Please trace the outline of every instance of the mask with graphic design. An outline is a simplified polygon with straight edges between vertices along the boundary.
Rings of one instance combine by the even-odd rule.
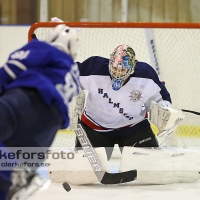
[[[126,45],[121,45],[117,47],[116,47],[110,57],[109,64],[109,71],[112,78],[112,86],[113,90],[119,90],[122,86],[123,85],[125,80],[134,72],[134,68],[136,64],[137,61],[135,59],[135,53],[133,49],[130,46]]]

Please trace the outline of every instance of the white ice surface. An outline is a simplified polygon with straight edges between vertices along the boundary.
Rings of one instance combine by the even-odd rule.
[[[88,185],[77,186],[71,185],[71,191],[67,192],[63,189],[62,184],[58,183],[52,183],[50,187],[46,190],[42,192],[31,197],[30,200],[200,200],[200,181],[192,183],[185,184],[185,183],[165,185],[156,185],[144,184],[134,181],[134,182],[117,185],[103,185],[99,183],[92,184]],[[116,172],[118,168],[117,161],[115,161],[113,165],[113,162],[110,166],[112,172]],[[48,176],[44,169],[39,170],[43,176]]]

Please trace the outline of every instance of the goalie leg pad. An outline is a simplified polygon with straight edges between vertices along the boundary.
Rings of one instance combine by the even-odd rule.
[[[199,167],[200,161],[200,153],[198,152],[179,150],[146,149],[141,148],[129,147],[124,147],[120,163],[120,171],[122,172],[127,171],[132,169],[136,169],[138,173],[137,177],[137,181],[145,183],[160,184],[181,183],[185,182],[186,183],[197,181],[200,177],[199,170],[200,172],[200,165]]]
[[[58,159],[60,160],[49,158],[46,162],[50,163],[50,166],[48,167],[48,171],[50,178],[53,182],[57,182],[61,183],[66,182],[70,184],[77,185],[88,184],[96,182],[98,182],[98,180],[83,150],[78,150],[80,151],[74,152],[73,151],[74,157],[73,159]],[[103,168],[107,171],[109,171],[109,169],[105,148],[95,148],[95,150],[101,162]]]

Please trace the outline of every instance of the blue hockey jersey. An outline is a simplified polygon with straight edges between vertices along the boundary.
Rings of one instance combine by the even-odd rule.
[[[0,93],[6,90],[13,88],[21,87],[30,88],[35,88],[39,93],[42,98],[47,105],[57,105],[63,116],[64,122],[61,128],[65,128],[69,125],[68,108],[68,103],[74,94],[72,91],[71,95],[67,95],[67,100],[64,93],[67,93],[66,88],[70,88],[70,90],[77,91],[78,83],[78,76],[79,72],[74,68],[75,64],[70,56],[54,47],[44,42],[33,40],[21,48],[11,53],[6,63],[0,70]],[[73,73],[76,73],[77,83],[75,79],[75,85],[70,85],[66,78],[72,68],[73,68]]]

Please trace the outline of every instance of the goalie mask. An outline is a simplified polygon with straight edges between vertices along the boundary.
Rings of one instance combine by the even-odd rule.
[[[136,64],[135,56],[135,52],[134,51],[130,46],[126,45],[121,45],[117,47],[116,47],[110,57],[109,64],[109,70],[112,80],[112,86],[113,90],[119,90],[122,86],[127,78],[134,72],[134,68]]]
[[[77,32],[76,30],[69,27],[63,24],[59,24],[61,25],[58,25],[51,31],[50,32],[47,39],[46,38],[46,42],[52,44],[50,45],[54,46],[62,51],[63,51],[68,54],[74,59],[76,57],[78,48],[78,37]]]

